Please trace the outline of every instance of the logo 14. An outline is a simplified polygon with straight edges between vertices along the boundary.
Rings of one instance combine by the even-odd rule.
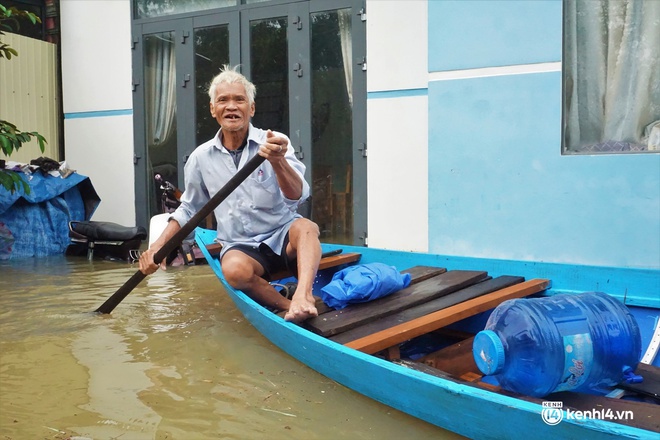
[[[563,417],[563,410],[562,412],[563,403],[554,401],[545,401],[541,403],[543,408],[541,414],[541,415],[544,422],[549,425],[557,425],[562,421]]]

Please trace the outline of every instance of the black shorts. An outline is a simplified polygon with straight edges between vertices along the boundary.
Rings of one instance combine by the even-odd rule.
[[[264,268],[264,274],[262,277],[268,281],[271,281],[271,275],[281,271],[289,271],[294,274],[297,272],[296,259],[289,258],[286,253],[286,248],[289,242],[288,232],[285,237],[284,242],[279,254],[275,253],[269,246],[263,243],[257,246],[241,245],[231,246],[230,250],[237,250],[242,252],[257,261]]]

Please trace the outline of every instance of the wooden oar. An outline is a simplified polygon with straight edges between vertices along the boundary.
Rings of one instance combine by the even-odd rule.
[[[159,265],[197,226],[202,221],[223,201],[254,171],[264,162],[265,158],[257,154],[252,158],[219,190],[187,223],[183,225],[179,231],[154,254],[154,262]],[[132,277],[98,308],[95,312],[106,314],[111,313],[114,308],[147,276],[138,270]]]

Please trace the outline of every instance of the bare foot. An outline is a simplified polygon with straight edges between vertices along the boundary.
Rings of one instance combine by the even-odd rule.
[[[294,294],[289,309],[285,315],[284,319],[287,321],[299,323],[304,321],[309,318],[318,316],[318,312],[315,306],[315,301],[313,295]]]

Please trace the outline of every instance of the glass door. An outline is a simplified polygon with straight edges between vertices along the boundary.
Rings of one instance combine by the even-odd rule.
[[[184,190],[183,168],[188,156],[198,145],[212,137],[219,128],[217,122],[210,116],[208,90],[209,82],[222,66],[231,62],[232,57],[237,62],[239,52],[231,50],[230,28],[234,28],[234,46],[238,41],[238,13],[209,15],[193,19],[181,19],[139,25],[136,33],[142,37],[135,39],[134,66],[139,66],[135,71],[134,83],[135,95],[135,147],[137,223],[147,227],[152,216],[163,212],[161,185],[155,181],[157,176]]]
[[[315,12],[311,13],[311,62],[312,88],[311,92],[312,104],[312,154],[314,158],[312,167],[314,203],[313,208],[313,217],[320,227],[322,239],[337,243],[354,244],[354,190],[353,173],[354,169],[353,146],[353,82],[354,68],[353,64],[351,7]]]
[[[195,102],[194,107],[195,137],[194,148],[214,137],[219,128],[217,121],[210,114],[208,89],[211,81],[219,72],[224,65],[235,65],[240,63],[240,51],[238,13],[232,13],[207,15],[195,18],[193,23],[194,29],[193,39],[194,43],[194,58]]]
[[[180,70],[180,66],[185,56],[181,47],[186,39],[186,28],[190,28],[191,20],[173,20],[139,26],[141,37],[134,40],[134,66],[140,66],[134,77],[134,107],[143,111],[136,111],[135,124],[136,129],[135,136],[136,141],[134,160],[136,167],[136,198],[138,218],[138,224],[146,226],[152,216],[162,212],[162,190],[155,180],[157,175],[174,185],[178,185],[180,172],[179,159],[179,146],[182,133],[178,118],[178,110],[181,104],[181,97],[180,87],[187,87],[186,77]]]
[[[367,209],[366,186],[366,31],[358,0],[329,0],[321,2],[301,2],[271,5],[267,1],[244,6],[229,12],[199,14],[174,20],[156,21],[134,25],[134,52],[136,201],[139,225],[147,226],[151,216],[161,212],[161,191],[154,179],[155,173],[184,190],[183,167],[188,156],[197,146],[214,136],[219,127],[209,112],[208,84],[224,64],[240,65],[242,72],[256,85],[257,91],[253,124],[259,128],[276,130],[288,134],[298,158],[306,165],[306,177],[312,188],[311,203],[300,212],[320,225],[322,242],[366,244]]]
[[[308,5],[304,3],[294,4],[244,10],[241,16],[241,59],[243,72],[255,85],[257,90],[256,111],[252,121],[256,127],[283,132],[289,136],[299,158],[306,163],[309,172],[310,151],[309,108],[309,76],[305,64],[309,59],[308,26]]]
[[[257,86],[256,111],[253,121],[255,126],[281,131],[289,135],[297,155],[307,166],[307,179],[312,187],[311,209],[308,215],[320,226],[322,241],[351,244],[364,244],[366,225],[366,203],[355,205],[356,200],[366,202],[366,160],[356,160],[364,149],[364,140],[357,143],[353,128],[355,116],[353,93],[366,93],[366,81],[353,52],[354,27],[355,15],[349,1],[347,7],[310,12],[308,3],[267,7],[243,12],[241,18],[242,61],[245,73]],[[355,189],[355,175],[364,176],[359,189]],[[326,2],[319,5],[336,7],[339,2]],[[365,86],[354,88],[362,80]],[[356,80],[354,69],[361,75]],[[358,105],[358,114],[365,108]]]
[[[311,131],[309,122],[310,102],[309,91],[310,87],[309,58],[308,3],[297,3],[293,4],[259,8],[243,11],[241,17],[241,55],[243,72],[255,85],[257,90],[255,114],[252,121],[256,127],[279,131],[289,136],[296,155],[306,166],[306,179],[311,182]],[[311,217],[311,201],[307,201],[298,210],[303,216]]]

